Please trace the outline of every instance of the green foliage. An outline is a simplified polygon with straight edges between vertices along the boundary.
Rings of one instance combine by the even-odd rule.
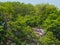
[[[26,44],[29,44],[33,42],[34,43],[34,40],[33,39],[37,39],[38,41],[41,41],[39,43],[43,45],[60,45],[60,10],[56,7],[54,5],[50,5],[50,4],[39,4],[39,5],[35,5],[35,6],[31,4],[24,4],[24,3],[20,3],[20,2],[0,2],[0,45],[7,45],[6,43],[9,43],[9,39],[12,43],[16,43],[16,45],[26,45]],[[43,37],[38,37],[35,35],[33,27],[41,27],[44,28],[45,34]],[[8,45],[11,45],[11,43],[9,44]]]
[[[48,31],[46,35],[42,38],[40,39],[40,43],[41,41],[43,45],[59,45],[60,43],[60,41],[54,37],[53,33],[49,31]]]

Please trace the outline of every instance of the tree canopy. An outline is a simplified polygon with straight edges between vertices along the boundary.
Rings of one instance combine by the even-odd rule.
[[[40,4],[34,5],[30,4],[26,4],[18,2],[0,2],[0,45],[13,45],[10,43],[15,43],[17,45],[24,45],[33,43],[36,44],[36,42],[32,39],[37,39],[38,40],[40,45],[60,45],[60,11],[56,6],[48,4]],[[34,32],[34,28],[33,30],[34,27],[40,27],[38,28],[42,27],[44,29],[45,33],[46,34],[42,37],[39,36],[38,38]]]

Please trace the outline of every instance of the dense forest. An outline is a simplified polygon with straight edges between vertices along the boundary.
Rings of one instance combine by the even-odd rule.
[[[60,11],[56,6],[48,4],[40,4],[34,5],[30,4],[26,4],[18,2],[0,2],[0,45],[13,45],[11,44],[16,45],[25,45],[29,44],[30,45],[38,45],[37,43],[39,43],[39,45],[55,45],[60,45]],[[43,36],[44,37],[38,36],[34,33],[34,29],[32,28],[36,27],[40,28],[40,27],[44,29],[45,35]]]

